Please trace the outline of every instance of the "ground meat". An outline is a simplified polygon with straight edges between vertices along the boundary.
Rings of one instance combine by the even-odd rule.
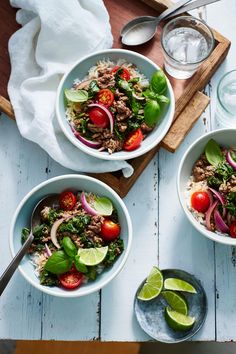
[[[88,230],[91,230],[97,234],[99,234],[101,231],[101,227],[104,220],[103,216],[99,215],[95,215],[97,216],[92,216],[90,224],[88,226]]]
[[[153,129],[153,127],[149,127],[147,124],[143,122],[141,125],[142,132],[145,133],[151,132]]]
[[[116,117],[117,121],[121,121],[125,120],[130,117],[132,112],[131,111],[126,105],[124,101],[120,100],[115,102],[114,101],[114,106],[117,112],[117,113]]]
[[[87,126],[88,130],[89,130],[94,133],[99,133],[103,131],[105,129],[101,127],[99,127],[91,123],[88,123]]]
[[[219,188],[219,191],[224,194],[227,194],[231,192],[236,192],[236,177],[234,174],[230,179],[230,180],[221,184]]]
[[[117,124],[117,128],[119,132],[123,133],[127,130],[128,126],[129,125],[125,122],[118,122]]]
[[[42,242],[45,243],[51,240],[51,236],[49,235],[50,236],[45,236],[42,238]]]
[[[84,245],[83,244],[81,241],[79,236],[75,234],[74,234],[70,236],[73,241],[78,248],[83,248]]]
[[[200,158],[195,164],[193,169],[193,173],[194,181],[197,182],[202,181],[208,178],[209,177],[214,175],[214,167],[211,165],[210,165],[205,156],[205,154],[202,154]]]
[[[113,87],[115,86],[115,82],[114,75],[109,69],[104,69],[99,71],[98,72],[98,76],[99,76],[97,80],[97,85],[98,83],[99,88],[104,89],[109,87]]]
[[[103,141],[108,139],[113,138],[114,134],[109,131],[111,130],[106,129],[102,129],[102,130],[99,134],[98,132],[92,135],[92,139],[102,143]]]
[[[104,141],[102,145],[108,150],[109,154],[111,154],[116,151],[121,151],[122,149],[122,145],[123,145],[122,141],[119,140],[114,138],[111,138],[111,139]]]

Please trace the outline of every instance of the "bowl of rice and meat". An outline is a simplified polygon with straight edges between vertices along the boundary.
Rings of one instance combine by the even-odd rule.
[[[186,215],[195,228],[205,236],[217,242],[230,245],[236,245],[236,137],[236,129],[221,129],[207,134],[200,138],[190,146],[181,161],[178,173],[177,184],[179,199],[182,207]]]
[[[107,185],[91,177],[79,175],[66,175],[53,178],[38,185],[27,194],[18,206],[11,224],[10,239],[10,247],[13,258],[29,235],[31,213],[38,202],[48,195],[56,195],[52,205],[42,205],[39,223],[33,227],[34,238],[28,253],[21,262],[19,270],[28,282],[40,290],[48,294],[61,297],[79,297],[93,293],[109,283],[122,269],[130,252],[132,235],[132,227],[129,214],[121,198]]]
[[[63,78],[59,86],[56,101],[56,111],[59,124],[66,137],[77,147],[83,151],[95,157],[110,160],[125,160],[139,156],[149,151],[161,141],[167,132],[173,119],[175,103],[173,91],[169,82],[162,70],[149,59],[135,52],[119,49],[112,49],[95,53],[84,58],[75,64],[72,68]]]

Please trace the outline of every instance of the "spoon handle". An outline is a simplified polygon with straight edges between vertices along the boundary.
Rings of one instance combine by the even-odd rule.
[[[186,4],[190,2],[192,0],[182,0],[178,1],[174,6],[172,6],[166,10],[157,17],[156,22],[158,23],[165,18],[168,17],[174,12],[185,5]]]
[[[34,238],[32,231],[21,248],[12,260],[0,278],[0,296],[2,294],[11,278],[18,266],[24,256],[29,248]]]
[[[190,11],[200,7],[208,5],[216,2],[221,0],[198,0],[191,2],[191,3],[184,6],[176,10],[167,17],[170,17],[175,16],[181,14],[181,13]]]

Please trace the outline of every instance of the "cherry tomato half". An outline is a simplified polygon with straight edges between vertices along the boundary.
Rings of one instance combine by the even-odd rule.
[[[125,141],[123,146],[124,150],[128,151],[132,151],[138,148],[140,145],[143,139],[143,134],[140,128],[137,129],[129,134]]]
[[[230,226],[229,231],[230,235],[232,238],[236,238],[236,222],[233,222]]]
[[[73,192],[69,191],[65,191],[60,194],[59,199],[60,208],[64,210],[71,210],[73,209],[75,205],[77,200],[76,197]]]
[[[101,234],[102,238],[106,241],[113,241],[120,235],[120,231],[121,229],[119,224],[112,221],[106,218],[102,224],[101,229]]]
[[[130,74],[129,70],[124,67],[120,66],[115,66],[112,70],[112,72],[116,73],[118,69],[122,68],[121,69],[123,70],[121,74],[120,73],[120,77],[127,81],[130,80]]]
[[[88,113],[90,118],[90,119],[94,125],[99,126],[97,127],[105,128],[109,126],[109,119],[107,115],[102,109],[98,107],[93,107],[95,108],[91,108]]]
[[[204,191],[196,191],[198,192],[194,192],[191,197],[191,204],[193,208],[194,209],[199,212],[203,213],[207,211],[210,205],[210,199],[208,193]]]
[[[96,96],[96,98],[98,101],[98,103],[102,104],[109,107],[111,106],[114,100],[114,95],[111,90],[107,89],[101,89]]]
[[[79,287],[83,279],[83,273],[78,272],[78,271],[73,268],[73,269],[68,272],[63,274],[59,276],[59,280],[61,284],[64,288],[69,289],[71,290],[76,288]]]

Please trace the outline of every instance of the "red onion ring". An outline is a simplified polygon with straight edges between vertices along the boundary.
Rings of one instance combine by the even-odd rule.
[[[91,107],[97,107],[103,110],[107,115],[109,119],[110,123],[110,129],[111,133],[113,133],[114,125],[114,118],[111,112],[103,105],[97,103],[93,103],[88,105],[89,109]]]
[[[227,233],[229,232],[229,228],[224,221],[220,214],[220,213],[217,208],[215,208],[214,213],[214,219],[217,230],[223,233]]]
[[[231,153],[231,152],[232,151],[228,150],[226,155],[226,159],[230,166],[235,170],[236,170],[236,161],[232,158]]]
[[[89,140],[80,135],[79,132],[77,132],[73,125],[73,123],[70,124],[70,125],[73,133],[77,139],[81,141],[82,143],[91,148],[98,149],[101,145],[101,143]]]
[[[98,213],[95,209],[91,207],[89,203],[87,202],[84,192],[82,192],[80,196],[81,204],[84,210],[90,215],[94,216],[98,215]]]
[[[218,205],[218,201],[215,201],[208,209],[205,215],[206,217],[206,226],[209,231],[213,231],[211,229],[211,217],[212,213],[217,205]]]

